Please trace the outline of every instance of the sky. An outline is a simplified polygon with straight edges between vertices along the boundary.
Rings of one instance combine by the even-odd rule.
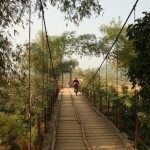
[[[134,5],[136,1],[137,0],[99,0],[100,4],[102,5],[103,11],[99,17],[95,18],[94,14],[90,19],[85,18],[79,25],[80,26],[76,26],[72,23],[69,23],[67,27],[66,24],[67,23],[64,19],[64,14],[59,12],[60,11],[53,7],[49,6],[47,10],[45,10],[45,18],[47,29],[49,35],[59,35],[66,31],[76,31],[77,34],[94,34],[98,37],[101,35],[99,31],[99,27],[103,24],[109,24],[109,23],[114,17],[115,21],[120,16],[122,20],[123,24],[124,23]],[[85,69],[90,68],[95,68],[99,67],[103,59],[99,58],[95,58],[83,57],[82,59],[78,56],[74,56],[73,58],[78,60],[79,62],[79,68]],[[142,12],[146,11],[150,12],[150,0],[139,0],[139,1],[136,8],[135,14],[135,18],[143,17]],[[31,39],[35,39],[38,32],[42,30],[42,21],[36,17],[32,15],[32,20],[33,24],[31,26]],[[28,41],[28,36],[29,38],[28,31],[28,25],[24,30],[21,28],[18,29],[19,35],[14,39],[16,39],[16,43],[22,44],[26,41]],[[134,15],[132,14],[127,24],[130,24],[134,22]]]

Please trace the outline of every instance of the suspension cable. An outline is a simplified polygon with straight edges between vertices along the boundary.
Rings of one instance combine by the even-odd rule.
[[[91,82],[96,75],[99,70],[100,69],[107,58],[112,50],[114,46],[118,40],[118,39],[122,32],[126,24],[134,10],[139,0],[136,0],[136,1],[132,9],[129,14],[122,27],[117,36],[109,50],[103,60],[101,64],[98,69],[97,69],[95,73],[91,79],[85,87],[87,87]]]
[[[109,105],[108,92],[108,58],[106,58],[106,85],[105,83],[106,87],[105,88],[106,92],[106,96],[107,110],[107,116],[109,119]]]
[[[134,8],[134,23],[135,25],[136,15],[136,8]]]
[[[118,80],[119,76],[118,75],[119,70],[118,69],[118,62],[119,64],[118,59],[118,55],[119,51],[117,47],[117,56],[116,69],[116,87],[117,101],[117,126],[120,131],[120,111],[119,98],[118,91],[119,93]]]
[[[42,16],[44,24],[45,31],[47,44],[49,53],[50,61],[52,66],[53,76],[55,80],[56,85],[57,85],[57,81],[56,76],[54,69],[54,67],[52,57],[51,51],[50,47],[49,40],[47,32],[46,24],[45,20],[44,11],[42,3],[42,1],[40,0],[41,6]]]
[[[42,90],[42,119],[43,121],[44,113],[44,99],[45,93],[44,95],[45,91],[45,87],[44,89],[45,83],[45,68],[44,55],[45,54],[44,51],[44,39],[43,26],[43,17],[42,20],[42,46],[41,46],[43,53],[43,59],[42,57],[43,65],[43,69],[42,82],[42,87],[43,85]]]
[[[32,138],[31,131],[32,133],[31,119],[32,119],[31,116],[31,70],[30,72],[31,64],[31,0],[29,2],[29,45],[28,50],[29,54],[28,57],[29,65],[28,63],[29,67],[29,70],[28,68],[29,74],[29,86],[28,84],[29,88],[29,103],[28,101],[29,109],[29,120],[30,124],[29,129],[29,149],[31,150]]]
[[[138,121],[138,117],[137,112],[138,114],[137,110],[138,112],[137,103],[137,95],[135,98],[135,110],[134,115],[135,113],[135,119],[134,123],[135,127],[134,132],[134,147],[138,149],[139,137],[139,133],[138,129],[139,131]],[[134,24],[135,26],[136,16],[136,10],[134,7]],[[136,86],[135,84],[135,90],[134,88],[135,92],[134,90],[135,96],[137,92]],[[136,37],[135,36],[135,41],[136,41]],[[136,46],[136,42],[135,43],[135,48]],[[136,64],[136,61],[135,62]]]

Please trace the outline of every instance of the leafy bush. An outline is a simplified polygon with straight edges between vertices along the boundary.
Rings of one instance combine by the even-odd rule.
[[[14,149],[15,147],[15,150],[19,150],[20,145],[25,138],[24,134],[24,130],[22,126],[22,122],[21,121],[17,115],[14,115],[6,114],[2,112],[0,112],[0,140],[2,141],[2,145],[8,146],[12,147],[9,149]]]

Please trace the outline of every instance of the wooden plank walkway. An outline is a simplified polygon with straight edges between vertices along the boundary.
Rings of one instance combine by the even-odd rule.
[[[72,89],[70,88],[64,88],[63,91],[62,98],[60,104],[59,114],[57,124],[55,149],[58,150],[120,150],[135,149],[131,146],[132,145],[125,140],[127,139],[123,139],[121,135],[119,133],[103,116],[97,114],[93,108],[85,101],[85,99],[80,93],[76,96]]]

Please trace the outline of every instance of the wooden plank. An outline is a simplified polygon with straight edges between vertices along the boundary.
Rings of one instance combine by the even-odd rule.
[[[58,146],[54,149],[57,150],[87,150],[87,148],[83,147],[74,147],[76,148],[72,147],[63,147],[59,146],[61,147]]]
[[[58,150],[87,150],[87,148],[84,142],[83,135],[81,128],[81,124],[80,123],[81,122],[83,126],[85,134],[87,141],[91,147],[92,150],[125,150],[127,149],[125,145],[121,139],[118,135],[119,133],[101,116],[96,113],[88,104],[85,100],[85,98],[80,94],[79,93],[76,97],[74,93],[73,94],[73,89],[64,89],[60,107],[58,120],[57,124],[56,141],[55,149]],[[74,104],[76,108],[80,122],[78,121],[77,119],[75,110],[73,106],[72,100],[73,97]],[[69,90],[70,90],[72,94],[72,98],[71,97]]]
[[[76,150],[77,147],[85,147],[85,144],[82,142],[76,142],[66,143],[60,142],[62,143],[58,142],[60,143],[56,142],[56,145],[59,147],[72,147],[73,148],[74,146],[74,150]]]

